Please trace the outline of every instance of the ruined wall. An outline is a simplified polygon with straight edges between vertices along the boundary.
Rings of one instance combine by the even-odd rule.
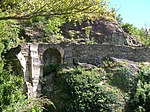
[[[36,44],[37,48],[37,56],[40,58],[36,58],[40,60],[42,66],[46,60],[46,59],[43,59],[44,53],[46,51],[49,49],[52,51],[54,50],[55,51],[55,49],[57,54],[55,54],[55,52],[51,52],[49,55],[47,53],[47,58],[54,58],[53,55],[55,56],[55,55],[60,54],[60,59],[61,63],[65,64],[72,65],[77,62],[94,64],[95,65],[99,65],[101,64],[101,60],[105,57],[114,57],[122,59],[126,59],[132,61],[140,62],[141,61],[150,61],[150,49],[145,47],[133,47],[123,46],[107,45],[97,44],[93,45],[81,44],[83,45],[73,44],[69,45],[63,44]],[[24,56],[28,62],[26,63],[29,63],[28,66],[30,71],[30,64],[29,61],[31,57],[31,45],[34,46],[31,44],[22,44],[21,47],[21,51]],[[50,59],[47,59],[47,63],[48,62],[49,62]]]
[[[99,65],[101,64],[101,60],[105,57],[114,57],[122,59],[127,59],[131,61],[138,61],[136,62],[145,61],[150,61],[150,50],[149,48],[139,47],[134,48],[125,46],[121,46],[107,45],[82,45],[76,46],[77,45],[73,46],[72,52],[73,56],[73,60],[76,62],[91,63],[89,64]]]
[[[61,44],[39,44],[39,53],[41,56],[42,58],[43,52],[47,49],[52,48],[56,49],[60,52],[61,56],[61,62],[65,64],[71,65],[77,62],[86,63],[94,64],[95,65],[99,65],[101,64],[101,60],[105,57],[114,57],[122,59],[126,59],[132,61],[140,62],[141,61],[150,61],[150,49],[145,47],[132,47],[124,46],[106,45],[97,44],[93,45],[81,44],[80,45],[76,44],[67,45]]]
[[[22,68],[22,70],[24,73],[24,78],[26,85],[28,89],[27,94],[28,92],[28,97],[32,96],[37,97],[41,95],[41,83],[43,80],[43,67],[48,65],[49,64],[53,63],[53,61],[58,62],[60,62],[60,64],[67,64],[68,66],[72,66],[80,62],[81,63],[86,63],[95,65],[100,66],[103,58],[106,57],[113,57],[121,59],[127,59],[131,61],[135,61],[139,62],[144,61],[150,61],[150,50],[149,48],[141,47],[133,47],[135,48],[125,46],[105,45],[98,44],[92,45],[88,45],[82,44],[84,45],[73,44],[69,45],[63,44],[35,44],[27,43],[25,44],[21,44],[21,48],[20,52],[16,55],[21,64]]]

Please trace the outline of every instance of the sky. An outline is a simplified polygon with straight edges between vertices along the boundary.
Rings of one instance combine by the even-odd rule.
[[[125,23],[129,23],[134,25],[135,26],[139,28],[144,27],[150,27],[150,0],[110,0],[111,7],[115,7],[113,8],[118,9],[117,12],[117,14],[121,14],[122,19],[123,17],[123,22]]]

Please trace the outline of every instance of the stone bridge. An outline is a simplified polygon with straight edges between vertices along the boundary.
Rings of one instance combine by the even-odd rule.
[[[80,62],[81,63],[85,63],[92,64],[98,66],[102,65],[101,64],[101,60],[105,57],[115,57],[121,59],[127,59],[131,61],[141,62],[142,61],[150,61],[150,49],[148,48],[142,47],[138,47],[134,48],[125,46],[105,45],[97,45],[99,44],[93,45],[87,45],[83,44],[83,45],[72,44],[68,45],[62,44],[41,44],[25,43],[20,45],[21,49],[16,55],[21,64],[24,77],[24,80],[26,84],[28,93],[28,97],[34,96],[35,97],[39,97],[41,94],[41,82],[43,79],[43,66],[47,66],[50,64],[66,64],[69,66],[73,66],[75,62],[76,63]]]

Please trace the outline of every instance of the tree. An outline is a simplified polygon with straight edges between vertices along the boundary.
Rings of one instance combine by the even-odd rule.
[[[103,0],[1,0],[0,5],[0,13],[3,13],[3,16],[0,16],[0,20],[17,19],[19,20],[24,19],[29,19],[36,16],[50,16],[48,17],[54,16],[58,16],[62,15],[67,17],[70,16],[76,16],[74,15],[82,16],[86,14],[94,13],[98,13],[100,9],[101,9],[107,4],[103,4]]]
[[[121,25],[123,26],[122,27],[125,32],[131,34],[137,35],[138,37],[139,33],[139,29],[132,24],[126,23]]]
[[[123,17],[122,19],[121,14],[118,14],[116,18],[118,22],[120,25],[123,24]]]

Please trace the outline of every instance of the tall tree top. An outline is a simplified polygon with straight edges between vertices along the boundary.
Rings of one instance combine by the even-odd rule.
[[[15,19],[29,19],[35,16],[50,16],[48,17],[55,16],[62,16],[62,15],[67,17],[70,16],[74,16],[83,17],[83,15],[98,13],[99,11],[103,9],[104,11],[106,5],[104,1],[102,0],[0,0],[0,20]]]

